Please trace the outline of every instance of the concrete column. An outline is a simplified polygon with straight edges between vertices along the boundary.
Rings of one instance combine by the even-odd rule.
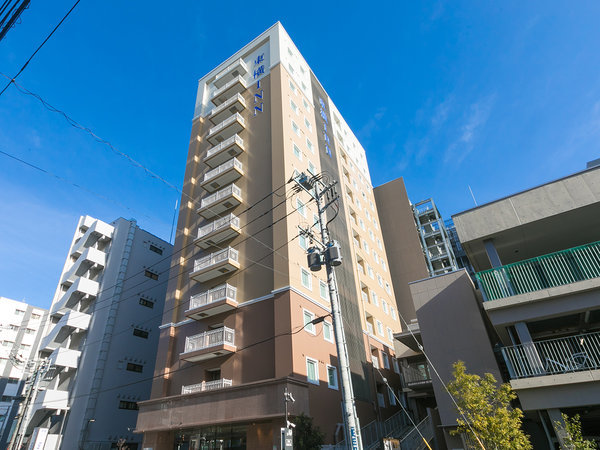
[[[567,434],[565,424],[562,417],[560,409],[547,409],[547,413],[559,443],[561,449],[569,449],[566,444]]]
[[[545,371],[544,363],[538,353],[530,334],[526,322],[519,322],[514,325],[516,332],[525,352],[525,356],[533,371],[539,375],[543,375]]]
[[[487,256],[489,260],[492,267],[495,268],[499,267],[503,265],[500,259],[494,244],[493,239],[489,239],[483,241]]]

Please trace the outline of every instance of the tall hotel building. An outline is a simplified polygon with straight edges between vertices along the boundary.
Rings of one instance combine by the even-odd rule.
[[[190,448],[280,448],[280,429],[285,423],[284,389],[291,392],[296,402],[288,404],[290,415],[308,414],[325,434],[327,445],[344,440],[337,354],[334,341],[325,271],[310,272],[305,252],[311,241],[299,236],[299,227],[318,229],[315,203],[306,192],[294,192],[292,178],[300,173],[323,174],[326,180],[338,180],[339,211],[332,208],[327,213],[330,234],[341,244],[344,262],[336,271],[358,413],[365,440],[381,438],[378,429],[394,435],[405,424],[395,398],[383,383],[382,374],[397,392],[401,380],[393,348],[393,333],[400,331],[400,323],[364,150],[279,22],[199,80],[180,213],[159,345],[151,399],[140,403],[136,431],[144,434],[144,448],[169,449],[178,444]],[[313,319],[324,317],[324,322],[312,324]]]

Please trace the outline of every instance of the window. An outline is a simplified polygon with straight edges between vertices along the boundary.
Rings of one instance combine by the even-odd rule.
[[[372,240],[374,241],[375,239],[374,234],[371,229],[368,230],[369,234],[369,235],[371,239]]]
[[[119,401],[119,409],[134,410],[138,410],[138,407],[136,402],[126,401]]]
[[[393,390],[388,387],[388,392],[389,402],[391,406],[395,406],[396,404],[396,399]]]
[[[382,306],[384,313],[389,314],[389,312],[388,305],[386,301],[382,299]]]
[[[374,260],[377,264],[379,262],[379,258],[378,255],[374,249],[372,253],[373,255]]]
[[[299,231],[299,244],[302,249],[305,250],[307,249],[307,240],[306,236]]]
[[[367,265],[367,268],[369,276],[373,279],[374,279],[374,273],[372,267],[369,265]]]
[[[138,373],[142,373],[143,370],[143,366],[138,364],[132,363],[127,363],[126,370]]]
[[[19,380],[18,378],[8,378],[8,381],[6,381],[10,384],[18,384]]]
[[[382,323],[378,320],[376,320],[377,329],[377,333],[381,336],[384,336],[384,332]]]
[[[315,319],[315,315],[311,312],[307,310],[303,310],[303,315],[304,329],[308,332],[312,334],[315,334],[315,325],[311,322]]]
[[[383,287],[384,286],[382,277],[378,274],[377,273],[377,277],[378,285],[379,283],[380,287]]]
[[[323,335],[325,340],[329,342],[333,342],[333,331],[332,324],[329,323],[324,321],[323,324]]]
[[[378,237],[377,240],[377,244],[380,249],[382,249],[382,243],[380,239]]]
[[[363,240],[363,247],[366,252],[369,253],[369,248],[368,244],[366,240]]]
[[[391,295],[391,289],[390,284],[386,282],[385,285],[385,289],[387,293]],[[382,264],[384,264],[383,262]]]
[[[154,280],[158,280],[159,276],[158,274],[146,269],[144,274],[145,276]]]
[[[392,361],[393,363],[393,369],[395,373],[400,374],[400,370],[398,360],[395,358],[394,357]]]
[[[292,128],[293,132],[297,135],[299,135],[299,128],[297,124],[292,120]]]
[[[19,309],[15,310],[14,314],[17,315],[24,315],[25,311],[23,310],[17,310]]]
[[[320,294],[321,298],[326,299],[328,299],[328,291],[327,284],[323,281],[319,281],[319,286]]]
[[[290,88],[293,93],[295,94],[297,89],[296,88],[292,81],[290,79],[289,84]]]
[[[307,138],[306,141],[307,147],[313,154],[314,152],[314,148],[312,142]]]
[[[306,128],[310,131],[312,131],[312,126],[309,120],[305,117],[304,120]]]
[[[307,101],[303,98],[302,101],[303,99],[303,105],[306,110],[309,110],[309,105]]]
[[[311,275],[309,271],[303,268],[301,268],[301,281],[302,285],[308,289],[312,289],[312,279]]]
[[[160,255],[164,254],[163,253],[163,250],[160,248],[154,245],[150,244],[149,246],[149,250],[154,252]]]
[[[377,306],[379,306],[378,298],[377,294],[373,291],[371,291],[372,301],[373,304]]]
[[[384,262],[382,258],[381,261],[380,260],[383,269],[386,273],[387,271],[387,269],[385,261]]]
[[[393,320],[397,320],[397,316],[396,311],[392,306],[391,309],[391,313]]]
[[[294,70],[292,66],[290,66],[292,65],[288,63],[288,68],[291,74],[295,73],[294,72]]]
[[[385,398],[384,394],[380,393],[377,393],[378,403],[379,407],[384,408],[385,408]]]
[[[26,328],[25,330],[25,334],[34,334],[35,332],[35,330],[34,329]]]
[[[373,220],[373,223],[376,230],[379,230],[378,224],[376,220]]]
[[[333,366],[327,365],[327,369],[328,385],[329,388],[337,390],[338,389],[338,385],[337,368]]]
[[[294,142],[293,147],[293,152],[296,157],[300,160],[302,160],[302,154],[300,149]]]
[[[39,314],[33,313],[31,316],[32,319],[40,319],[41,315]]]
[[[291,109],[292,109],[294,113],[298,114],[298,109],[297,105],[293,102],[294,101],[290,99],[290,103]]]
[[[308,382],[319,385],[318,370],[318,361],[308,357],[306,357],[307,379]]]
[[[139,304],[148,308],[152,309],[154,305],[154,301],[153,303],[152,301],[142,298],[139,299]]]
[[[389,369],[390,367],[389,363],[389,359],[387,353],[382,351],[382,359],[383,365],[385,369]]]
[[[308,163],[308,172],[312,175],[316,175],[316,169],[314,165],[310,160]]]
[[[321,232],[320,223],[318,215],[314,214],[313,215],[313,228],[319,233]]]
[[[9,329],[13,331],[15,331],[19,330],[20,327],[16,325],[12,324],[10,326],[9,324]]]
[[[1,398],[1,401],[4,402],[11,402],[12,400],[12,396],[7,396],[3,395]]]
[[[305,205],[304,204],[298,197],[297,200],[297,211],[304,217],[306,217]]]
[[[388,337],[389,341],[392,342],[393,342],[394,338],[393,336],[393,332],[391,328],[388,327],[387,329]]]
[[[134,328],[133,331],[133,335],[139,337],[146,339],[149,337],[149,332],[147,331],[136,328]]]
[[[362,229],[365,230],[365,226],[364,222],[360,217],[359,220],[359,224]]]

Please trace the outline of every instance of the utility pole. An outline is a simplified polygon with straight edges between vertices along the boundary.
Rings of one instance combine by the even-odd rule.
[[[349,361],[343,323],[340,307],[340,303],[334,266],[341,265],[342,259],[339,245],[336,241],[330,240],[325,213],[328,207],[339,200],[339,196],[335,190],[336,181],[325,184],[321,182],[321,176],[314,176],[310,177],[303,173],[295,179],[299,187],[306,192],[315,200],[318,211],[319,224],[321,233],[321,241],[315,238],[310,229],[301,231],[320,246],[320,250],[314,247],[309,248],[308,259],[308,264],[311,271],[319,271],[323,262],[326,267],[328,287],[332,313],[332,319],[340,371],[343,411],[347,443],[351,450],[363,450],[358,416],[356,412]],[[327,202],[323,204],[323,196],[327,197]]]

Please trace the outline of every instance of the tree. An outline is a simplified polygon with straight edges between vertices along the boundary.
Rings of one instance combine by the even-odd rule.
[[[477,448],[481,448],[481,444],[488,450],[530,450],[532,447],[528,437],[521,428],[523,414],[521,410],[510,406],[511,401],[515,399],[516,395],[508,383],[498,385],[494,376],[489,373],[484,374],[483,378],[478,375],[467,373],[464,362],[458,361],[453,366],[453,374],[454,380],[448,384],[448,389],[458,405],[460,414],[457,419],[458,428],[451,433],[455,435],[465,433],[469,439],[475,443]]]
[[[567,414],[561,413],[565,425],[557,422],[557,426],[564,429],[565,433],[565,443],[568,449],[573,450],[593,450],[598,448],[596,443],[593,441],[583,439],[581,427],[580,417],[578,414],[570,418]]]
[[[293,440],[295,450],[319,450],[324,442],[324,434],[318,427],[314,425],[312,417],[302,414],[295,417],[294,422],[295,426]]]

